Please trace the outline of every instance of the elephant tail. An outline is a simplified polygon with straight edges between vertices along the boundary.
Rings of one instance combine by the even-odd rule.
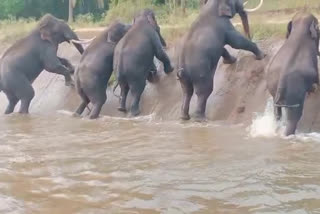
[[[278,87],[276,94],[274,105],[274,106],[279,107],[295,108],[300,107],[300,105],[299,103],[297,104],[288,105],[290,104],[284,104],[285,102],[285,97],[284,97],[286,90],[286,88],[285,87],[281,88],[283,87],[279,88]]]
[[[115,86],[113,88],[113,92],[114,96],[115,96],[120,99],[122,97],[118,95],[115,93],[115,92],[118,86],[119,86],[119,82],[117,82]]]

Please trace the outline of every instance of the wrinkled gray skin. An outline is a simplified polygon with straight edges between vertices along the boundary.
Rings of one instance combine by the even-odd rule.
[[[276,119],[280,121],[282,114],[281,108],[285,108],[287,115],[287,121],[285,133],[286,136],[294,134],[298,123],[302,115],[304,102],[306,94],[312,92],[315,86],[319,84],[318,69],[318,61],[317,56],[319,52],[318,48],[319,44],[319,34],[318,21],[311,13],[297,13],[288,25],[287,39],[278,52],[270,62],[267,72],[267,87],[274,100],[274,111]]]
[[[114,70],[117,76],[117,80],[121,89],[121,98],[119,111],[126,112],[126,101],[129,90],[133,96],[133,102],[130,111],[133,116],[140,114],[139,105],[140,99],[146,85],[146,81],[153,63],[154,56],[156,56],[159,60],[163,62],[165,74],[173,71],[169,58],[163,48],[159,35],[160,31],[156,31],[158,27],[154,14],[151,10],[147,9],[142,13],[149,14],[147,15],[138,17],[129,31],[119,42],[115,49],[114,62]]]
[[[153,63],[150,69],[149,76],[148,74],[147,80],[151,83],[153,83],[157,81],[158,79],[157,72],[157,68],[155,64]],[[133,20],[133,24],[134,24],[136,20],[142,17],[147,18],[150,14],[152,17],[153,11],[149,9],[146,9],[136,14]],[[167,46],[165,41],[160,32],[160,28],[156,23],[155,28],[158,34],[162,45],[165,47]]]
[[[237,13],[240,15],[246,35],[250,38],[248,19],[241,0],[208,0],[202,8],[199,16],[196,21],[192,24],[191,28],[183,42],[181,53],[179,54],[178,71],[178,77],[180,81],[183,92],[183,99],[181,119],[186,120],[190,120],[189,111],[190,102],[194,92],[195,92],[198,98],[197,107],[195,114],[196,120],[203,120],[205,117],[206,103],[213,90],[213,80],[218,61],[222,55],[225,63],[232,63],[236,61],[234,57],[230,55],[224,47],[227,44],[234,48],[250,51],[255,54],[257,59],[260,60],[266,56],[258,49],[257,45],[242,35],[235,29],[230,20]]]
[[[56,18],[49,14],[47,14],[40,20],[38,25],[29,35],[18,41],[5,52],[0,63],[0,72],[1,88],[7,96],[9,103],[5,111],[5,114],[9,114],[13,112],[15,107],[20,99],[21,103],[19,113],[27,114],[29,111],[29,105],[35,94],[32,84],[34,80],[38,77],[41,72],[45,69],[50,72],[63,75],[65,77],[66,85],[72,85],[72,80],[70,75],[73,71],[73,66],[65,59],[57,57],[57,53],[58,45],[63,42],[73,40],[71,39],[78,40],[77,36],[65,22]],[[80,53],[84,51],[81,45],[77,44],[74,44]]]
[[[113,70],[113,61],[114,49],[116,45],[129,29],[131,26],[123,24],[119,22],[115,22],[107,29],[103,32],[96,38],[92,42],[85,51],[82,57],[79,65],[76,71],[75,75],[76,89],[82,100],[82,102],[76,110],[75,115],[80,116],[91,101],[93,107],[88,118],[93,119],[98,117],[100,113],[101,109],[107,98],[106,93],[107,85]]]

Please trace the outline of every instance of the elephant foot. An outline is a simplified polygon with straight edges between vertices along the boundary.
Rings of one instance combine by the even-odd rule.
[[[231,56],[231,57],[227,59],[225,58],[223,59],[223,63],[226,64],[234,64],[237,60],[237,58],[233,56]]]
[[[147,80],[149,80],[147,81],[151,83],[155,83],[159,82],[159,76],[157,72],[155,71],[151,71],[148,75]]]
[[[98,119],[99,115],[90,115],[89,118],[91,120]]]
[[[131,110],[131,116],[135,117],[139,115],[140,114],[140,110],[138,109],[134,110]]]
[[[118,111],[126,113],[127,112],[126,108],[120,107],[116,108],[118,109]]]
[[[190,120],[190,116],[188,115],[182,115],[180,118],[180,119],[185,121]]]
[[[261,51],[256,55],[256,60],[261,60],[265,58],[266,54]]]
[[[206,120],[206,118],[204,114],[200,114],[196,113],[194,117],[195,122],[205,122]]]
[[[65,81],[65,86],[72,87],[76,86],[75,85],[74,81],[72,80],[68,80],[70,81]]]
[[[80,118],[82,116],[76,112],[75,111],[72,115],[72,117],[76,118]]]

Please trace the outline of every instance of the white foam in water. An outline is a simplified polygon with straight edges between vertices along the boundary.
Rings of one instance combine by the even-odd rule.
[[[296,134],[295,139],[296,140],[304,142],[320,142],[320,133],[314,132],[310,133],[302,133]]]
[[[251,126],[248,127],[249,135],[252,137],[274,137],[279,135],[279,129],[282,125],[276,121],[274,117],[273,108],[273,102],[272,98],[268,98],[267,104],[264,113],[260,114],[257,114],[255,119],[253,119]]]
[[[134,117],[118,117],[108,116],[104,116],[103,115],[102,120],[111,120],[109,119],[117,120],[121,120],[138,121],[147,121],[149,122],[154,120],[156,115],[154,114],[156,113],[152,113],[152,114],[140,116]]]
[[[60,114],[70,116],[74,115],[73,114],[73,112],[65,110],[57,110],[57,113]]]

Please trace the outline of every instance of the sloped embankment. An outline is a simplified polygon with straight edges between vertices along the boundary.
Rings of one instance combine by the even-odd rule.
[[[258,44],[268,55],[263,61],[256,61],[252,54],[244,51],[230,50],[238,59],[237,63],[230,65],[220,64],[216,72],[214,90],[208,101],[207,108],[207,116],[209,120],[221,120],[233,123],[240,123],[249,124],[256,112],[263,112],[269,95],[266,89],[266,83],[264,77],[265,73],[264,69],[271,58],[281,46],[283,41],[265,41]],[[181,92],[180,85],[174,72],[167,76],[161,73],[160,83],[154,84],[148,84],[142,98],[141,105],[143,115],[154,114],[158,119],[167,120],[179,120],[181,100]],[[76,108],[80,101],[74,89],[64,86],[64,79],[58,75],[43,72],[40,76],[34,83],[36,94],[31,106],[31,113],[44,114],[52,114],[61,109],[72,111]],[[307,98],[303,118],[298,126],[301,131],[320,131],[320,98],[320,93],[316,93]],[[126,116],[116,110],[118,103],[118,99],[113,95],[110,89],[107,91],[108,99],[102,110],[102,115],[117,116]],[[58,54],[69,59],[76,65],[81,57],[74,48],[67,44],[61,46]],[[3,93],[0,96],[0,111],[4,111],[7,102]],[[175,54],[178,49],[178,45],[169,51],[174,63],[175,61]],[[195,96],[192,101],[191,110],[194,110],[196,98]]]

